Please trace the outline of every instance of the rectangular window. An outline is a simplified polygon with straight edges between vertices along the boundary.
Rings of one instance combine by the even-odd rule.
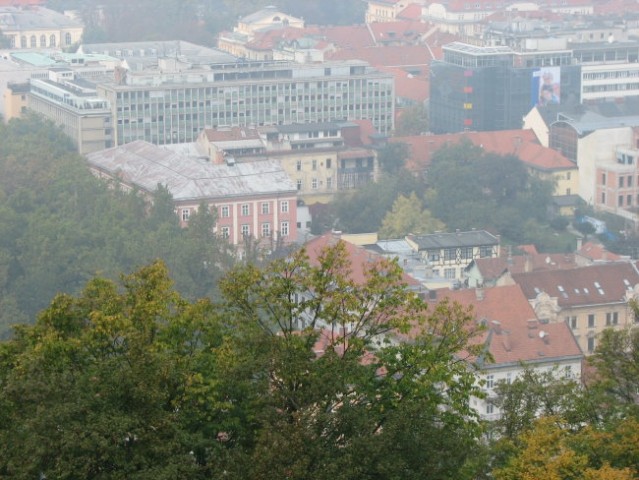
[[[330,190],[333,188],[333,179],[332,177],[328,177],[326,180],[326,187],[329,191]]]
[[[606,203],[606,194],[607,193],[603,192],[601,194],[601,203],[604,204]]]
[[[456,258],[456,249],[452,248],[450,249],[445,249],[444,252],[444,259],[448,261],[455,260]]]
[[[471,247],[466,247],[462,248],[462,258],[465,259],[472,259],[473,257],[473,248]]]
[[[632,178],[632,176],[628,176],[627,179],[627,185],[628,187],[632,187],[633,176]]]
[[[312,160],[312,169],[313,171],[317,170],[317,160],[313,159],[315,160]]]
[[[618,182],[619,188],[623,188],[624,186],[624,178],[625,177],[621,176],[618,178]]]
[[[250,234],[250,226],[247,224],[243,224],[241,227],[241,232],[243,237],[248,237]]]
[[[331,158],[327,158],[326,161],[326,167],[327,169],[331,169],[332,167],[332,160]]]
[[[296,165],[296,167],[297,171],[301,171],[302,169],[302,162],[301,160],[297,160]]]
[[[242,204],[241,209],[241,215],[244,216],[248,216],[250,211],[249,206],[249,204]]]
[[[606,186],[606,173],[602,173],[602,185]]]
[[[618,198],[618,206],[623,206],[623,202],[624,198],[623,195],[619,195]]]
[[[230,215],[230,211],[229,206],[222,206],[221,209],[221,214],[220,214],[222,218],[228,218]]]
[[[480,257],[483,258],[492,257],[493,253],[493,251],[492,247],[488,246],[481,246],[480,249]]]
[[[188,221],[190,214],[190,209],[182,209],[181,213],[182,215],[182,221]]]
[[[281,223],[280,236],[283,237],[288,237],[289,235],[289,222],[283,222]]]
[[[222,238],[229,238],[230,234],[230,227],[226,226],[222,227],[221,228],[221,234]]]
[[[270,227],[270,223],[263,223],[262,226],[262,237],[269,237],[270,235],[271,230]]]
[[[494,375],[487,375],[486,378],[486,387],[487,389],[491,389],[494,388]]]
[[[298,179],[296,183],[297,185],[297,190],[300,191],[302,190],[303,181],[300,179]]]
[[[631,206],[632,204],[632,195],[627,195],[626,201],[627,206]]]
[[[494,405],[490,402],[486,404],[486,414],[488,414],[489,415],[494,413]]]
[[[440,252],[438,251],[428,251],[428,260],[432,262],[438,262],[440,259]]]
[[[618,324],[618,312],[607,312],[606,315],[606,325],[609,326],[613,326]]]
[[[266,215],[269,214],[270,207],[268,202],[263,202],[261,206],[262,214]]]
[[[572,330],[579,328],[578,327],[577,318],[576,316],[573,316],[569,317],[569,324]]]
[[[595,348],[595,338],[593,337],[589,337],[587,340],[587,349],[589,353],[590,353],[594,352]]]
[[[313,178],[312,181],[312,189],[317,189],[318,187],[318,182],[317,178]]]
[[[594,328],[595,326],[595,315],[593,314],[589,314],[588,317],[588,328]]]
[[[444,275],[446,279],[455,279],[455,269],[453,268],[447,268],[445,269],[444,270]]]
[[[281,201],[281,205],[280,203],[282,213],[287,213],[289,210],[289,202],[287,201]]]

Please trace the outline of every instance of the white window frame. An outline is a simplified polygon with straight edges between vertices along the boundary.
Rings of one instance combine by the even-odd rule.
[[[261,205],[261,210],[263,215],[268,215],[270,212],[270,206],[269,202],[263,202]]]
[[[228,226],[222,226],[220,230],[220,231],[222,238],[226,238],[226,239],[230,237],[230,227]]]
[[[282,237],[288,237],[290,233],[289,222],[287,221],[283,222],[281,222],[280,235]]]
[[[249,237],[250,235],[250,225],[248,224],[242,224],[241,227],[241,233],[243,238]]]
[[[229,218],[230,216],[230,207],[227,205],[223,205],[225,206],[222,206],[220,210],[221,210],[220,214],[221,218]]]
[[[181,210],[181,214],[182,220],[183,221],[185,222],[189,220],[190,214],[190,209],[186,208]]]
[[[266,222],[264,223],[262,223],[262,228],[261,226],[262,232],[262,237],[270,237],[271,235],[271,230],[270,223]]]
[[[244,216],[249,216],[250,214],[250,208],[249,204],[242,204],[241,207],[241,215]]]
[[[288,213],[289,211],[289,201],[285,200],[286,201],[281,201],[281,213]]]

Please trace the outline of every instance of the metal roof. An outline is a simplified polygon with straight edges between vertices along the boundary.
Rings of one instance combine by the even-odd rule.
[[[87,156],[88,161],[93,168],[119,179],[124,183],[135,186],[149,192],[153,192],[159,184],[167,186],[175,201],[214,199],[272,194],[296,194],[297,188],[278,162],[272,160],[237,164],[233,166],[211,164],[205,161],[182,156],[176,153],[140,140],[125,145],[92,153]]]
[[[475,231],[450,233],[439,233],[417,236],[410,236],[409,238],[418,245],[419,250],[425,250],[462,247],[481,246],[490,246],[499,244],[499,239],[485,230],[473,230]]]

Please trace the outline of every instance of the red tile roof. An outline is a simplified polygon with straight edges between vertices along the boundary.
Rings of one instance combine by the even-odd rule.
[[[612,263],[595,265],[568,270],[558,270],[544,271],[516,274],[512,276],[514,281],[521,286],[522,290],[528,299],[535,299],[540,292],[544,292],[551,297],[556,297],[560,307],[571,307],[625,302],[625,296],[628,290],[639,283],[639,274],[634,266],[629,262]]]
[[[409,5],[397,14],[396,18],[402,19],[415,20],[419,20],[422,16],[422,6],[414,3]]]
[[[504,155],[514,154],[530,167],[541,170],[548,171],[576,168],[576,165],[558,152],[539,144],[533,130],[508,130],[504,131],[480,132],[465,132],[452,134],[434,135],[425,135],[406,137],[396,137],[391,139],[391,142],[408,143],[411,155],[407,163],[410,169],[423,170],[429,166],[434,152],[447,144],[455,144],[465,139],[489,152]]]
[[[426,72],[432,58],[428,47],[420,45],[405,45],[401,46],[384,46],[357,48],[351,48],[339,50],[331,54],[330,58],[334,60],[351,60],[356,59],[366,61],[374,66],[399,67],[418,67]]]
[[[578,266],[576,262],[574,254],[531,254],[508,257],[487,258],[475,259],[474,263],[481,273],[484,280],[497,280],[506,270],[513,274],[546,270],[573,269]]]
[[[369,25],[370,29],[373,33],[374,37],[377,42],[394,42],[413,43],[418,41],[422,35],[428,32],[432,26],[431,24],[408,20],[399,20],[391,22],[377,22]]]
[[[233,127],[226,129],[213,129],[211,128],[203,130],[209,142],[214,142],[237,141],[251,139],[259,139],[260,136],[257,130],[253,128],[237,127]]]
[[[350,264],[350,270],[351,280],[358,284],[363,284],[366,280],[366,272],[376,263],[384,260],[383,256],[342,240],[338,235],[331,233],[326,233],[306,243],[305,246],[311,265],[317,265],[319,261],[318,259],[327,248],[334,245],[339,242],[343,242]],[[404,273],[401,280],[407,285],[412,286],[419,286],[420,284],[416,279]]]
[[[562,357],[581,356],[581,351],[568,326],[564,323],[536,325],[539,322],[528,322],[536,318],[534,311],[518,284],[477,290],[471,289],[454,291],[448,290],[438,290],[438,298],[448,298],[465,306],[472,306],[476,321],[485,323],[489,330],[482,337],[494,359],[495,365],[516,364],[521,361],[527,362],[536,361],[551,361]],[[539,334],[544,331],[543,339]],[[537,328],[528,328],[534,325]]]
[[[617,261],[621,260],[621,256],[608,251],[606,249],[603,245],[590,242],[586,242],[582,247],[577,253],[581,256],[589,260],[594,262],[599,261]]]
[[[416,76],[400,68],[377,66],[378,69],[393,74],[395,81],[395,92],[397,97],[411,100],[415,102],[423,102],[429,98],[429,78],[425,75]]]
[[[352,25],[350,26],[315,26],[304,29],[310,35],[314,34],[324,38],[339,48],[361,48],[374,46],[374,41],[366,25]]]

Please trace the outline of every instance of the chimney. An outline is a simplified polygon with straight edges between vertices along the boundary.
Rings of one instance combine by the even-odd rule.
[[[485,295],[483,288],[476,288],[475,290],[476,298],[478,301],[482,301],[484,299]]]
[[[513,349],[512,348],[509,335],[507,332],[504,332],[504,334],[502,337],[502,342],[504,349],[508,352],[509,352]]]
[[[501,335],[502,331],[501,327],[501,323],[498,321],[495,320],[491,321],[491,327],[495,334],[500,335]]]
[[[549,334],[545,331],[541,330],[539,333],[539,337],[547,346],[549,343]]]
[[[529,319],[527,320],[528,332],[528,337],[530,338],[534,338],[536,329],[538,324],[537,319]]]

